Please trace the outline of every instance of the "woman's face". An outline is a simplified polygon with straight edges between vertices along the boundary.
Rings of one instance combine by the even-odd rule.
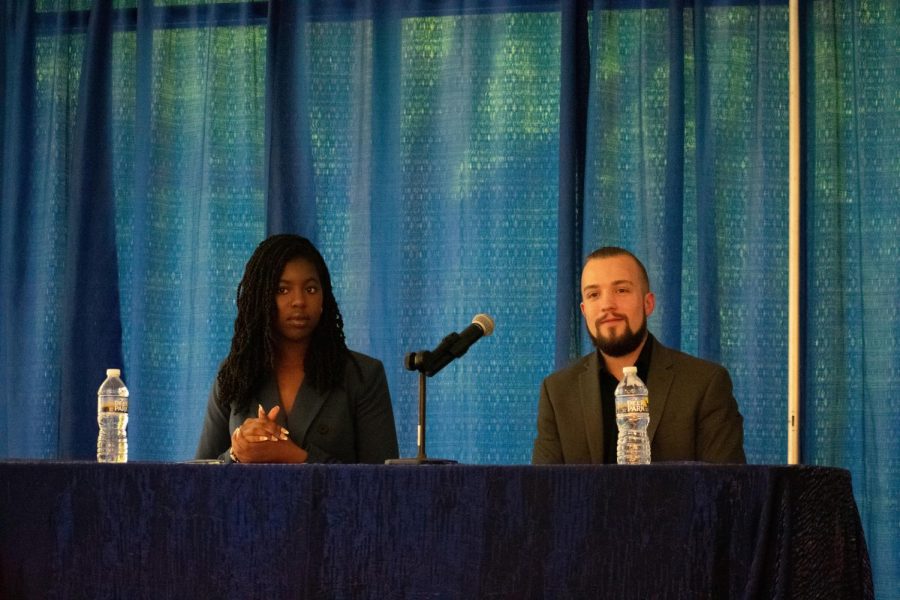
[[[323,309],[323,297],[322,286],[316,269],[310,261],[300,258],[287,262],[278,284],[275,298],[277,308],[276,329],[282,341],[288,343],[307,343],[319,322]]]

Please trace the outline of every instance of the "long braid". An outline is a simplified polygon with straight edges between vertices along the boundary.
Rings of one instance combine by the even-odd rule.
[[[345,363],[349,355],[343,330],[343,319],[334,297],[329,270],[322,256],[309,240],[295,235],[281,234],[272,236],[261,243],[249,260],[237,291],[237,314],[230,351],[218,374],[219,402],[224,408],[233,405],[245,408],[264,377],[274,371],[276,353],[277,335],[273,328],[275,309],[275,293],[286,264],[293,259],[302,258],[313,264],[321,280],[323,296],[323,311],[318,324],[313,333],[304,363],[305,374],[310,384],[321,394],[341,384]]]

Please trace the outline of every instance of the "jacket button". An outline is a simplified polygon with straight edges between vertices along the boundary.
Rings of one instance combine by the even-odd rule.
[[[330,431],[330,427],[326,424],[320,424],[317,429],[318,433],[321,435],[327,435]]]

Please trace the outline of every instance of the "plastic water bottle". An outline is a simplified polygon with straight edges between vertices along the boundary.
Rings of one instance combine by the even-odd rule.
[[[651,460],[649,437],[647,431],[649,423],[649,400],[648,389],[638,376],[636,367],[623,367],[623,378],[618,385],[615,391],[616,423],[618,427],[617,458],[617,464],[649,464]]]
[[[98,416],[99,432],[97,446],[97,462],[105,462],[122,463],[127,462],[128,454],[127,432],[129,392],[121,378],[119,369],[107,369],[106,373],[107,377],[101,385],[98,391]]]

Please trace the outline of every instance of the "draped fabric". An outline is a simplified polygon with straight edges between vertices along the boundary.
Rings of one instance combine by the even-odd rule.
[[[516,464],[529,461],[540,379],[589,348],[577,303],[583,255],[602,244],[626,245],[645,261],[659,301],[649,327],[665,342],[729,367],[744,420],[749,461],[775,464],[785,457],[787,363],[787,4],[776,1],[581,0],[269,2],[162,0],[0,0],[0,190],[0,457],[91,458],[95,441],[95,392],[107,367],[120,366],[132,394],[128,440],[133,460],[181,460],[193,455],[209,386],[231,340],[236,285],[253,248],[268,232],[293,231],[314,239],[330,266],[350,346],[385,361],[403,455],[415,454],[417,379],[401,367],[404,353],[431,347],[481,311],[494,316],[498,329],[428,382],[428,454],[470,463]],[[802,445],[802,461],[851,470],[879,590],[898,589],[900,466],[898,459],[900,341],[898,234],[898,7],[888,0],[814,0],[803,7]]]
[[[554,285],[556,254],[556,208],[558,163],[559,13],[539,9],[448,17],[432,14],[424,7],[359,5],[354,13],[331,14],[328,5],[285,3],[270,24],[269,46],[283,48],[270,72],[272,115],[291,114],[278,136],[300,136],[296,146],[311,145],[312,181],[306,151],[269,147],[269,172],[280,172],[269,180],[269,210],[307,214],[310,231],[331,267],[351,346],[385,360],[397,413],[398,432],[405,455],[414,455],[416,435],[417,376],[401,370],[404,353],[433,347],[445,334],[463,327],[480,311],[496,319],[499,334],[479,343],[462,359],[428,382],[428,454],[468,462],[527,462],[534,430],[536,392],[542,373],[553,367],[554,314],[548,298]],[[310,132],[304,140],[302,119],[294,116],[298,97],[307,98]],[[295,82],[298,73],[309,73],[308,81]]]
[[[0,588],[8,598],[208,598],[244,600],[248,598],[359,598],[363,599],[488,598],[495,600],[598,598],[644,600],[648,598],[797,599],[869,600],[873,598],[870,566],[848,471],[833,468],[794,466],[667,464],[644,466],[460,466],[288,465],[109,464],[0,461],[0,480],[10,483],[0,498]]]
[[[900,155],[897,151],[900,132],[900,8],[896,3],[819,1],[807,8],[805,48],[805,107],[804,144],[807,150],[803,183],[805,191],[805,348],[802,450],[804,461],[811,464],[840,464],[851,470],[873,561],[877,593],[888,599],[900,589],[900,481],[900,403],[900,316],[897,299],[900,281]]]
[[[603,245],[623,245],[644,259],[658,302],[649,326],[664,343],[729,366],[746,420],[745,441],[752,462],[782,462],[786,446],[786,411],[787,311],[787,108],[787,9],[785,5],[725,8],[718,6],[621,11],[606,2],[592,17],[591,33],[592,65],[588,109],[583,241],[584,253]]]

